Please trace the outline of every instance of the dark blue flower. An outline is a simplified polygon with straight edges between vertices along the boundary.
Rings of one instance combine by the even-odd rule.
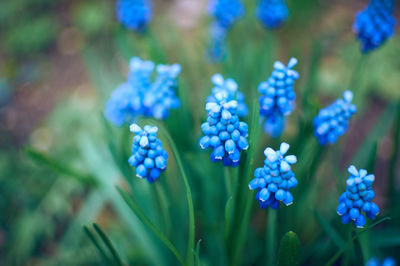
[[[238,18],[242,16],[244,12],[244,6],[240,1],[236,0],[210,0],[208,4],[208,10],[209,14],[213,16],[216,22],[221,26],[227,29],[232,27],[235,22],[236,22]]]
[[[354,221],[355,225],[358,227],[362,227],[365,225],[366,221],[364,214],[370,219],[374,219],[379,212],[379,207],[374,203],[372,201],[375,195],[372,186],[375,179],[374,175],[370,174],[368,175],[367,171],[363,169],[358,170],[353,165],[348,168],[350,175],[346,182],[346,191],[339,198],[339,204],[337,208],[337,212],[341,217],[344,224]]]
[[[154,81],[151,81],[155,66],[153,62],[149,61],[144,61],[136,57],[131,59],[127,81],[118,87],[112,94],[105,107],[105,114],[106,118],[116,125],[119,126],[125,123],[132,123],[137,116],[141,115],[149,117],[154,117],[158,119],[165,119],[169,114],[169,109],[174,109],[179,107],[180,103],[179,99],[175,95],[174,89],[177,87],[177,79],[181,69],[180,65],[174,64],[170,66],[166,65],[158,65],[156,69],[157,75]]]
[[[266,157],[264,163],[264,167],[258,168],[256,169],[254,174],[255,178],[250,181],[249,186],[250,190],[257,190],[256,198],[259,202],[260,207],[264,209],[270,207],[274,209],[278,209],[281,201],[287,206],[293,204],[293,196],[288,190],[296,186],[298,182],[294,174],[291,169],[291,165],[295,164],[297,161],[296,155],[290,155],[284,156],[290,147],[288,143],[282,143],[279,150],[275,151],[271,148],[265,149],[264,153]]]
[[[205,149],[209,148],[213,149],[210,157],[213,162],[222,161],[225,166],[231,166],[235,167],[239,164],[241,151],[248,148],[247,134],[248,126],[245,122],[240,122],[237,114],[238,102],[233,100],[228,101],[225,93],[217,93],[215,96],[217,102],[208,102],[206,105],[206,110],[208,114],[207,122],[202,124],[201,128],[205,136],[201,138],[200,143],[201,148]]]
[[[340,136],[342,136],[346,131],[348,127],[348,122],[357,109],[355,105],[351,104],[352,99],[353,95],[351,91],[345,91],[343,95],[344,99],[337,99],[334,103],[323,109],[319,113],[314,119],[313,123],[314,127],[314,134],[318,140],[321,145],[332,144],[336,142]]]
[[[116,6],[116,10],[117,18],[120,22],[122,24],[129,29],[131,29],[140,32],[144,30],[147,26],[152,17],[152,5],[151,1],[147,0],[117,0]]]
[[[297,63],[297,59],[291,58],[287,67],[281,62],[277,60],[274,64],[274,69],[270,77],[266,81],[259,83],[258,90],[261,94],[259,99],[260,107],[260,115],[266,118],[264,128],[267,133],[274,137],[280,136],[284,128],[285,122],[285,117],[291,113],[295,106],[295,99],[296,95],[293,88],[295,80],[299,78],[298,72],[292,69]]]
[[[361,48],[362,52],[366,53],[381,46],[384,42],[394,34],[394,27],[396,23],[395,19],[393,16],[394,4],[395,0],[371,0],[368,6],[364,10],[360,11],[356,14],[355,21],[353,25],[353,29],[356,33],[356,37],[360,40],[361,44]]]
[[[289,12],[286,3],[282,0],[261,0],[257,8],[256,13],[257,18],[262,22],[264,26],[271,28],[275,28],[281,26],[281,25],[287,18],[289,14]]]
[[[238,108],[237,113],[239,117],[247,116],[248,109],[244,101],[245,97],[243,93],[238,91],[238,86],[236,82],[230,78],[226,79],[225,80],[221,74],[215,74],[210,78],[214,86],[212,90],[212,94],[207,98],[207,102],[217,102],[217,99],[214,97],[219,93],[223,93],[227,101],[237,100],[238,104]]]
[[[158,128],[153,126],[147,125],[142,129],[136,124],[132,124],[130,127],[130,131],[136,134],[133,138],[132,150],[132,154],[129,159],[130,166],[136,167],[136,175],[140,178],[145,178],[151,183],[158,179],[162,171],[166,170],[168,156],[167,152],[163,149],[161,141],[157,138],[157,134]]]
[[[366,266],[395,266],[397,265],[395,259],[391,257],[386,257],[382,262],[382,263],[376,258],[374,257],[367,261]]]

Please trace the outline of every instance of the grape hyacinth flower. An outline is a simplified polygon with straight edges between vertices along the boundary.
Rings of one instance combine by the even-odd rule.
[[[342,136],[346,131],[348,127],[348,121],[357,110],[356,106],[351,103],[353,96],[352,91],[345,91],[343,95],[343,99],[337,99],[334,103],[323,109],[319,113],[313,120],[314,134],[321,145],[332,144],[336,142],[340,136]]]
[[[209,47],[207,53],[208,56],[212,61],[217,62],[223,61],[225,57],[227,52],[226,41],[226,36],[228,31],[234,24],[244,13],[244,6],[240,1],[236,0],[211,0],[208,4],[208,11],[211,16],[213,16],[214,20],[210,27],[210,38],[211,36]]]
[[[231,166],[235,167],[239,164],[241,151],[248,148],[247,134],[248,130],[248,125],[244,122],[239,121],[237,113],[238,105],[237,101],[232,100],[228,101],[223,93],[217,93],[215,96],[217,102],[206,102],[206,110],[208,114],[207,122],[203,123],[201,126],[202,131],[206,135],[201,138],[200,143],[201,148],[205,149],[209,148],[213,149],[210,157],[213,162],[222,161],[225,166]]]
[[[372,201],[375,195],[375,194],[372,188],[372,184],[375,178],[373,174],[368,175],[366,170],[362,169],[358,170],[353,165],[348,168],[350,175],[346,182],[346,190],[339,198],[339,204],[337,208],[337,213],[341,216],[343,224],[348,224],[352,219],[357,227],[361,228],[365,225],[366,221],[364,214],[361,212],[364,212],[367,217],[373,220],[379,212],[379,207],[374,203]]]
[[[267,133],[274,137],[279,137],[284,129],[285,120],[284,117],[290,114],[293,110],[295,106],[294,102],[296,95],[293,89],[294,83],[299,77],[298,72],[292,69],[297,63],[297,59],[292,57],[289,61],[288,66],[286,66],[281,62],[277,60],[274,64],[274,69],[270,77],[266,81],[259,83],[258,90],[261,94],[259,99],[260,107],[260,115],[266,118],[264,129]]]
[[[116,6],[116,10],[117,18],[121,24],[123,24],[126,28],[140,32],[144,31],[152,17],[152,2],[149,0],[117,0]]]
[[[256,16],[262,23],[265,27],[274,28],[280,27],[282,23],[288,18],[289,12],[286,3],[282,0],[261,0],[257,8],[256,12]]]
[[[175,95],[174,89],[177,87],[177,79],[181,69],[180,65],[176,64],[170,65],[158,65],[156,68],[154,62],[141,60],[140,58],[135,57],[130,60],[129,71],[127,81],[118,87],[112,94],[105,107],[105,115],[107,119],[116,125],[120,126],[125,123],[132,123],[137,116],[141,115],[149,117],[154,117],[158,119],[165,119],[169,114],[169,109],[174,109],[179,107],[180,103],[179,99]],[[157,75],[153,82],[152,77],[155,67]]]
[[[394,28],[396,21],[393,15],[394,7],[394,0],[370,0],[369,5],[364,9],[360,11],[356,14],[355,21],[353,25],[353,29],[357,37],[361,43],[361,52],[366,53],[381,46],[384,42],[394,34]]]
[[[167,152],[163,149],[161,141],[157,138],[157,134],[158,128],[154,126],[145,125],[143,129],[136,124],[132,124],[130,127],[130,131],[136,134],[133,138],[132,150],[132,154],[129,159],[129,164],[134,167],[136,167],[136,175],[140,178],[145,178],[151,183],[158,179],[162,171],[166,170],[168,156]]]
[[[288,143],[281,143],[279,150],[275,151],[271,148],[266,148],[264,152],[266,158],[264,162],[265,163],[264,167],[257,168],[254,174],[255,178],[250,181],[249,186],[250,190],[257,190],[256,198],[258,201],[261,208],[265,209],[269,207],[274,209],[278,209],[281,201],[287,206],[293,204],[293,196],[288,190],[298,185],[298,182],[294,174],[291,169],[291,165],[295,164],[297,161],[296,155],[290,155],[284,156],[290,147]]]
[[[248,109],[244,101],[245,97],[243,93],[238,91],[238,85],[232,78],[224,79],[221,74],[214,74],[211,78],[211,80],[214,85],[211,95],[207,97],[207,102],[217,102],[215,95],[219,93],[224,93],[227,101],[236,100],[238,103],[238,108],[237,113],[239,117],[247,116]]]
[[[367,261],[366,266],[395,266],[397,265],[395,259],[391,257],[386,257],[382,262],[382,263],[376,258],[371,258],[371,259]]]

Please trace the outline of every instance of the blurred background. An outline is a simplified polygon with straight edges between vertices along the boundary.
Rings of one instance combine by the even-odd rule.
[[[0,265],[96,265],[98,261],[80,225],[96,220],[123,246],[125,230],[121,225],[115,206],[108,201],[109,193],[107,189],[99,188],[99,181],[93,177],[99,165],[90,168],[81,156],[91,150],[83,140],[89,138],[97,145],[97,140],[102,139],[101,121],[104,102],[118,83],[122,82],[127,71],[127,59],[136,55],[162,63],[179,63],[183,65],[182,75],[188,74],[192,78],[180,81],[186,86],[190,107],[200,112],[192,114],[195,125],[199,125],[204,116],[203,109],[205,96],[211,91],[210,76],[218,71],[238,80],[240,87],[248,89],[247,100],[256,95],[257,83],[267,78],[271,70],[270,60],[281,60],[285,63],[292,56],[299,58],[299,75],[310,78],[301,79],[294,89],[303,97],[302,88],[312,87],[319,92],[310,91],[305,100],[307,104],[318,106],[320,101],[325,104],[340,96],[347,87],[361,54],[351,29],[355,13],[366,5],[368,1],[324,0],[288,1],[291,16],[282,28],[273,32],[273,39],[263,42],[272,34],[256,23],[252,10],[247,10],[246,15],[233,29],[229,40],[231,61],[240,62],[241,70],[236,69],[238,64],[208,64],[204,54],[208,41],[208,26],[210,19],[206,12],[206,0],[154,0],[154,15],[148,34],[142,36],[123,28],[115,18],[115,2],[108,0],[2,0],[0,4]],[[344,151],[338,160],[340,174],[344,176],[348,163],[369,153],[361,149],[364,144],[379,141],[375,173],[378,204],[385,209],[388,171],[393,147],[392,124],[395,114],[394,103],[400,99],[400,37],[398,26],[395,35],[382,48],[372,52],[359,80],[359,103],[359,113],[351,126],[350,131],[340,146]],[[297,129],[289,123],[289,136],[296,134]],[[263,65],[263,48],[271,51]],[[400,249],[399,242],[388,249],[389,253]],[[247,55],[237,52],[237,48],[252,52]],[[259,212],[254,222],[264,219]],[[248,75],[251,71],[256,79],[249,80]],[[397,8],[394,15],[400,15]],[[400,162],[394,162],[396,168]]]

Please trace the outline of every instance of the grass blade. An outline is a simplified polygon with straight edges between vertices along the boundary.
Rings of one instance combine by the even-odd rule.
[[[345,245],[324,265],[328,266],[333,265],[335,262],[342,254],[348,247],[352,242],[362,234],[375,226],[387,220],[391,220],[391,218],[389,217],[385,217],[376,222],[366,228],[362,230],[358,233],[351,237],[349,241],[347,241]]]
[[[352,231],[351,236],[355,238],[354,240],[353,247],[354,245],[355,262],[354,260],[355,265],[365,265],[364,263],[364,259],[362,250],[359,237],[355,237],[356,235],[355,231]]]
[[[178,261],[183,265],[185,265],[184,259],[183,258],[169,239],[150,221],[139,207],[126,192],[119,187],[117,185],[117,189],[120,194],[129,207],[140,220],[159,238],[170,250],[175,256]]]
[[[93,223],[93,226],[94,228],[109,250],[113,257],[116,265],[122,266],[123,264],[118,253],[113,245],[109,239],[99,226],[95,223]]]
[[[388,198],[388,202],[390,202],[392,206],[391,205],[392,208],[394,203],[395,189],[395,184],[396,168],[397,164],[396,163],[398,159],[399,154],[400,134],[400,100],[397,104],[397,106],[396,115],[394,121],[392,146],[392,150],[389,167],[388,186],[388,193],[387,191]]]
[[[319,212],[315,210],[314,213],[315,217],[322,227],[327,234],[337,247],[341,247],[345,244],[345,240],[343,240],[343,239],[330,224]]]
[[[197,266],[201,266],[200,253],[200,247],[201,239],[199,239],[196,245],[196,247],[194,251],[192,252],[194,252],[195,264]]]
[[[110,260],[106,254],[106,253],[97,240],[90,230],[85,226],[83,226],[83,229],[86,234],[91,241],[97,249],[101,257],[103,258],[105,266],[110,264]]]
[[[230,233],[231,221],[231,215],[232,199],[233,199],[231,195],[228,200],[225,206],[225,218],[224,235],[225,241],[228,241],[229,231]]]

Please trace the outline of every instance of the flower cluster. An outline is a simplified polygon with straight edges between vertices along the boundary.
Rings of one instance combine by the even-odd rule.
[[[116,4],[116,11],[117,17],[121,24],[130,29],[140,32],[144,30],[152,17],[152,3],[148,0],[118,0]]]
[[[296,95],[293,89],[294,83],[299,77],[298,72],[292,69],[297,63],[297,59],[291,57],[287,67],[281,62],[277,60],[274,64],[274,69],[270,77],[266,81],[259,83],[258,90],[261,94],[259,99],[260,107],[260,115],[266,118],[264,129],[269,135],[276,137],[282,133],[284,126],[284,116],[289,115],[295,106],[294,102]]]
[[[339,204],[337,208],[337,213],[341,216],[343,224],[348,224],[352,219],[357,227],[363,227],[367,221],[362,213],[363,211],[369,219],[374,219],[379,212],[379,207],[375,203],[371,202],[374,198],[375,194],[372,188],[372,184],[375,178],[374,175],[370,174],[368,175],[366,170],[362,169],[358,170],[353,165],[348,168],[350,175],[346,182],[346,191],[339,198]]]
[[[130,127],[130,131],[136,134],[133,139],[132,150],[132,154],[129,159],[130,166],[136,167],[136,175],[140,178],[145,178],[151,183],[158,179],[162,171],[166,170],[168,156],[167,152],[163,149],[161,141],[157,138],[157,134],[158,128],[153,126],[147,125],[142,129],[136,124],[132,124]]]
[[[361,48],[362,52],[366,53],[372,50],[377,48],[385,42],[389,38],[393,35],[396,22],[393,16],[394,4],[394,0],[370,0],[369,4],[366,8],[362,10],[357,13],[353,27],[357,37],[361,43]]]
[[[366,266],[395,266],[397,265],[395,259],[391,257],[387,257],[381,262],[376,258],[371,258],[371,259],[367,261]]]
[[[261,0],[257,8],[256,15],[258,19],[262,22],[264,26],[271,28],[275,28],[280,26],[287,18],[289,14],[289,12],[286,3],[282,0]]]
[[[107,102],[105,108],[105,114],[106,118],[118,126],[128,122],[133,122],[134,118],[140,115],[162,119],[166,118],[169,114],[169,109],[179,107],[180,103],[179,99],[175,95],[174,89],[177,87],[177,78],[181,70],[180,65],[176,64],[170,66],[166,65],[158,65],[156,69],[157,77],[153,82],[151,78],[155,67],[154,62],[148,61],[144,61],[136,57],[131,59],[130,64],[130,69],[127,81],[114,90],[110,98]]]
[[[240,152],[248,148],[247,134],[248,130],[248,125],[244,122],[240,122],[237,113],[238,105],[237,101],[232,100],[228,102],[223,93],[217,93],[215,96],[217,102],[208,102],[206,105],[206,110],[208,113],[207,121],[200,126],[205,135],[200,139],[200,145],[202,149],[210,148],[214,149],[210,157],[213,162],[222,161],[225,166],[232,166],[234,167],[238,165],[240,160]]]
[[[297,185],[298,182],[294,174],[291,169],[291,165],[296,163],[297,159],[295,155],[284,156],[290,147],[288,143],[282,143],[279,150],[275,151],[271,148],[265,149],[264,153],[266,157],[264,167],[258,168],[254,171],[255,178],[250,181],[249,186],[250,190],[257,190],[256,198],[259,202],[261,208],[266,208],[270,207],[274,209],[278,209],[281,201],[287,206],[293,204],[293,197],[289,190]]]
[[[207,53],[210,59],[216,62],[222,61],[224,59],[227,52],[226,43],[226,36],[229,29],[230,29],[240,16],[242,16],[244,12],[244,6],[240,1],[236,0],[211,0],[208,5],[208,10],[209,14],[213,16],[214,20],[210,27],[210,38],[211,36],[209,47]]]
[[[211,95],[207,97],[207,102],[218,102],[215,96],[219,93],[223,93],[227,101],[237,100],[238,106],[237,113],[239,117],[247,116],[248,109],[244,101],[245,97],[243,93],[238,91],[238,86],[236,82],[230,78],[226,79],[225,80],[221,74],[214,74],[211,78],[211,80],[214,85]]]
[[[331,144],[336,142],[339,137],[345,133],[348,127],[348,121],[357,110],[356,106],[351,103],[353,96],[352,91],[345,91],[343,95],[343,99],[337,99],[334,103],[323,109],[319,113],[313,120],[314,130],[314,134],[318,140],[321,145]]]

